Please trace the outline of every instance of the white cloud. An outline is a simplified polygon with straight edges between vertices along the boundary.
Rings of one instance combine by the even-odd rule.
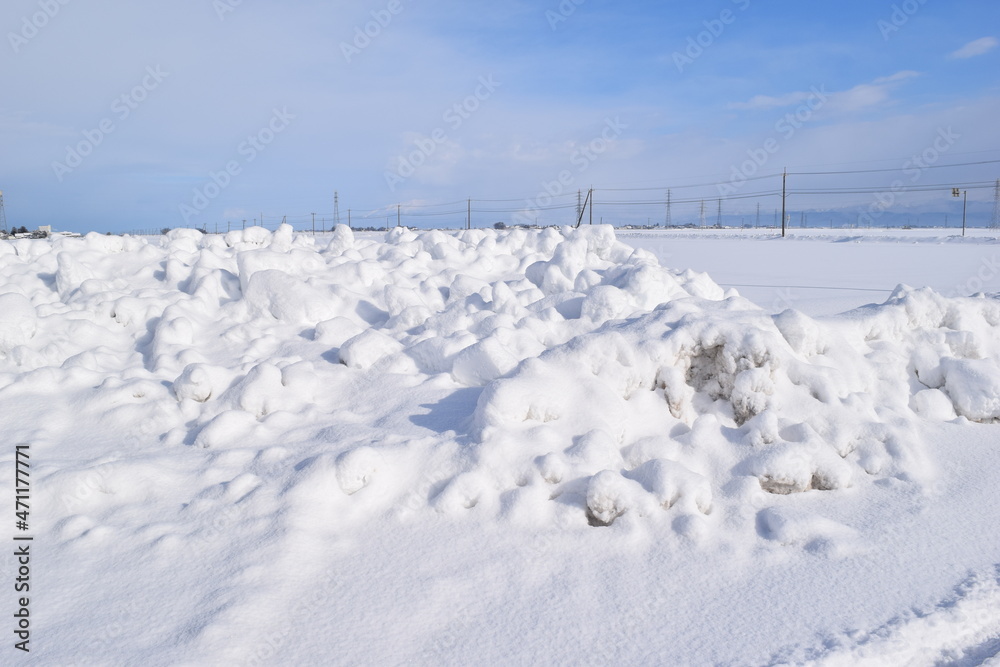
[[[919,76],[919,72],[911,70],[903,70],[892,75],[875,79],[873,83],[878,84],[887,84],[901,81]]]
[[[788,106],[802,102],[809,97],[810,93],[800,92],[795,92],[775,97],[764,95],[756,95],[747,102],[737,103],[733,103],[728,106],[733,109],[766,109],[783,107]]]
[[[844,91],[835,91],[828,93],[830,109],[845,112],[857,111],[889,101],[891,89],[903,81],[919,76],[919,73],[911,70],[904,70],[885,77],[880,77],[869,83],[860,84]],[[757,95],[746,102],[729,104],[730,109],[754,110],[789,107],[806,101],[816,96],[816,89],[824,91],[824,86],[816,86],[812,91],[798,91],[776,96]]]
[[[985,54],[999,45],[1000,43],[995,37],[985,37],[970,42],[959,49],[951,53],[948,57],[952,59],[966,59]]]

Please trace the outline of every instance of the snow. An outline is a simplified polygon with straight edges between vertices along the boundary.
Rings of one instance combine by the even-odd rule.
[[[272,233],[257,227],[220,236],[178,229],[159,239],[99,236],[17,241],[0,247],[0,427],[7,443],[31,442],[36,546],[32,660],[40,664],[147,662],[151,664],[520,664],[805,664],[980,662],[1000,651],[1000,530],[994,499],[1000,395],[1000,300],[987,293],[993,239],[914,235],[806,236],[782,240],[758,234],[617,233],[611,228],[441,232],[397,228],[385,234],[296,234],[287,225]],[[693,266],[708,260],[755,285],[790,271],[813,291],[793,303],[759,305],[701,272],[666,268],[684,254]],[[924,278],[833,313],[861,271],[885,285],[910,270],[892,260],[909,247],[933,249],[935,259],[921,265]],[[845,247],[885,260],[850,271],[830,272]],[[941,285],[979,285],[944,296]],[[13,448],[2,453],[9,480]],[[801,262],[781,269],[781,255]]]
[[[620,231],[621,241],[646,248],[655,254],[663,265],[688,267],[709,273],[721,286],[737,288],[741,294],[774,314],[791,307],[811,315],[833,315],[870,303],[882,303],[900,283],[918,287],[927,286],[946,296],[966,296],[981,292],[1000,292],[1000,239],[993,230],[969,229],[965,238],[956,229],[793,229],[782,240],[779,229],[733,229]]]

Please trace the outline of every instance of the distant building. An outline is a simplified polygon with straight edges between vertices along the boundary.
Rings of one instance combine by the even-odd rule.
[[[41,239],[50,238],[54,236],[73,237],[80,237],[81,234],[73,232],[52,232],[52,225],[43,225],[38,227],[35,231],[29,231],[24,227],[16,228],[12,228],[7,232],[0,231],[0,239]]]

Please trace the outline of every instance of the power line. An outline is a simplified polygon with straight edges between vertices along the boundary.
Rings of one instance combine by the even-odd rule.
[[[673,226],[674,206],[699,205],[699,224],[706,226],[706,202],[717,199],[716,225],[721,226],[724,220],[722,212],[723,200],[729,202],[756,199],[755,225],[760,226],[760,199],[791,196],[826,197],[875,195],[879,200],[909,194],[930,193],[958,188],[965,190],[994,189],[994,209],[990,225],[1000,227],[1000,180],[940,183],[915,183],[904,185],[900,181],[887,185],[864,185],[842,186],[831,185],[803,186],[793,180],[780,189],[766,187],[745,192],[733,188],[734,183],[706,183],[676,186],[680,189],[727,185],[730,193],[721,195],[693,192],[687,197],[675,197],[673,188],[604,188],[600,190],[618,198],[599,197],[606,220],[609,211],[619,222],[636,219],[639,208],[659,209],[667,226]],[[547,214],[548,222],[564,220],[560,213],[575,210],[577,221],[586,205],[582,200],[582,190],[578,190],[575,203],[572,192],[538,193],[532,198],[481,199],[471,198],[456,201],[432,202],[418,200],[370,209],[362,218],[372,220],[390,216],[393,208],[400,225],[402,214],[419,220],[450,218],[463,221],[469,228],[474,215],[531,214],[537,219],[539,214]],[[808,171],[758,175],[746,178],[737,185],[783,177],[827,176],[833,183],[843,175],[900,172],[902,168],[823,171]],[[940,169],[998,164],[1000,160],[981,160],[945,165],[928,165],[923,168]],[[284,220],[293,224],[309,224],[311,214],[277,215],[273,213],[268,217]],[[736,204],[727,209],[729,216],[752,212],[753,208]],[[339,222],[339,192],[334,192],[334,225]],[[0,225],[6,225],[0,196]],[[630,193],[658,192],[655,196],[635,196]],[[804,207],[800,209],[800,225],[806,221]],[[597,194],[598,189],[589,189],[588,198]],[[648,219],[649,211],[643,211],[640,217]],[[788,222],[783,215],[782,223]]]
[[[844,170],[821,171],[788,171],[787,175],[804,176],[827,175],[843,175],[856,174],[901,172],[912,168],[906,165],[893,168]],[[670,185],[674,189],[691,188],[717,186],[728,186],[741,185],[746,182],[782,177],[782,172],[764,174],[744,177],[740,179],[738,184],[730,180],[715,181],[684,185]],[[976,161],[936,165],[916,165],[921,171],[925,169],[937,169],[994,164],[1000,163],[1000,159],[994,160]],[[638,187],[600,188],[604,191],[647,191],[662,190],[662,187]],[[907,160],[912,160],[912,157],[901,160],[905,165]],[[995,150],[982,152],[998,152]]]
[[[993,182],[977,182],[965,184],[933,184],[917,186],[908,186],[900,188],[894,188],[890,186],[862,188],[822,188],[795,190],[789,189],[789,194],[806,195],[828,195],[851,194],[878,194],[888,192],[904,192],[908,193],[942,191],[957,187],[963,189],[986,189],[995,187]]]
[[[800,169],[804,169],[808,167],[820,167],[859,164],[859,165],[883,163],[888,162],[900,164],[904,164],[908,161],[914,160],[912,156],[903,157],[885,158],[874,160],[859,160],[847,162],[827,163],[816,163],[809,165],[799,165],[793,168]],[[987,150],[971,151],[954,153],[948,152],[949,157],[955,157],[971,155],[981,155],[987,153],[1000,153],[1000,149],[985,149]],[[683,178],[701,179],[710,178],[726,178],[720,172],[710,174],[690,175]],[[650,188],[653,189],[662,189],[663,179],[648,179],[641,181],[636,181],[636,183],[656,183],[661,184],[661,188]],[[765,175],[764,178],[780,176],[780,173]],[[902,171],[902,167],[898,170]]]
[[[811,172],[787,172],[791,175],[805,176],[806,175],[839,175],[852,174],[875,173],[897,172],[909,169],[908,167],[872,169],[858,170],[831,171]],[[957,163],[942,165],[919,165],[918,167],[921,171],[927,169],[933,169],[952,168],[966,166],[973,166],[1000,163],[1000,159],[984,161]]]
[[[781,194],[780,190],[772,190],[768,191],[763,191],[733,195],[723,198],[728,201],[777,196]],[[663,200],[606,200],[602,199],[602,204],[631,205],[644,205],[649,206],[656,205],[658,206],[664,204]],[[685,199],[672,199],[672,204],[684,204],[697,203],[703,201],[703,198],[687,198]]]
[[[799,165],[794,168],[802,169],[808,167],[827,167],[844,165],[867,164],[873,164],[886,162],[897,163],[905,162],[913,159],[913,156],[905,157],[884,158],[873,160],[859,160],[846,162],[830,163],[817,163],[810,165]],[[953,157],[972,155],[980,155],[986,153],[999,153],[1000,149],[987,149],[986,150],[959,152],[955,153],[949,152],[948,156]]]
[[[732,183],[727,181],[714,181],[695,184],[685,185],[670,185],[674,189],[686,189],[704,187],[732,186]],[[609,192],[649,191],[662,191],[664,187],[627,188],[610,188],[606,187],[599,190]],[[770,174],[748,177],[741,181],[741,183],[745,182],[763,180],[782,175],[780,174]]]

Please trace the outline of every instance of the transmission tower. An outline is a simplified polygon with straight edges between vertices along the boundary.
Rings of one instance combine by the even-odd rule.
[[[704,227],[706,222],[705,211],[705,203],[702,199],[700,203],[699,226]]]
[[[1000,229],[1000,179],[997,179],[995,187],[995,194],[994,209],[991,224],[991,229]],[[0,219],[2,219],[2,197],[0,197]]]
[[[718,201],[718,210],[717,215],[716,228],[722,228],[722,202],[721,197]]]
[[[3,196],[3,192],[0,190],[0,231],[7,232],[7,224],[4,206]],[[997,182],[1000,183],[1000,181]]]
[[[333,226],[335,227],[340,224],[339,201],[339,192],[335,191],[334,200],[334,205]]]
[[[576,209],[576,219],[579,221],[582,217],[582,190],[578,190],[578,195]]]
[[[759,228],[760,226],[760,205],[758,201],[756,209],[756,213],[755,228]]]
[[[666,204],[665,225],[668,228],[672,226],[671,205],[671,190],[668,189],[667,192]]]

